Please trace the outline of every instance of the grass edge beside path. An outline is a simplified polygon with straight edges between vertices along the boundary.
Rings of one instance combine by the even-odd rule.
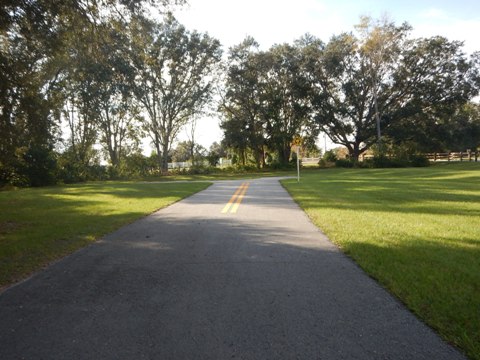
[[[0,192],[0,266],[0,292],[17,282],[25,279],[46,266],[94,242],[103,236],[117,229],[190,196],[209,187],[212,183],[206,182],[152,183],[110,182],[102,183],[90,183],[39,188],[33,188]]]
[[[282,185],[313,222],[346,254],[448,342],[458,347],[472,359],[480,360],[480,221],[480,163],[460,163],[423,168],[397,169],[330,169],[305,174],[299,184],[294,180],[282,180]]]

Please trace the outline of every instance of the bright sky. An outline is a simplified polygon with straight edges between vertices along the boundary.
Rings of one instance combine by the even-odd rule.
[[[460,40],[465,42],[464,52],[480,51],[480,0],[364,0],[296,0],[292,1],[282,0],[188,0],[189,4],[174,12],[177,19],[188,28],[204,32],[220,40],[226,52],[230,46],[237,44],[249,35],[255,38],[262,48],[267,49],[275,43],[291,42],[308,32],[327,42],[333,34],[354,30],[353,26],[358,23],[360,15],[367,15],[378,18],[386,14],[399,25],[406,20],[413,28],[412,35],[416,37],[441,35],[453,40]],[[222,133],[218,126],[218,119],[202,119],[199,123],[196,137],[199,143],[208,148],[213,141],[219,141],[222,137]]]

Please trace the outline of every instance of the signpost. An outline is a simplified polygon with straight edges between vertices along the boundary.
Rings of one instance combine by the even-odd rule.
[[[297,182],[301,181],[300,180],[300,168],[299,155],[300,157],[299,153],[299,149],[300,147],[301,146],[297,145]]]
[[[296,150],[297,166],[297,182],[301,181],[300,180],[300,147],[301,147],[303,143],[303,140],[300,135],[299,137],[297,134],[293,140],[292,144]]]

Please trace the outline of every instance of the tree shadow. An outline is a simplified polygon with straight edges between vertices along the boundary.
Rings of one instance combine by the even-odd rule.
[[[208,216],[200,215],[181,218],[171,207],[129,225],[106,236],[96,243],[60,261],[21,285],[13,287],[0,296],[0,338],[2,342],[0,357],[11,358],[15,356],[59,358],[66,355],[70,358],[222,358],[328,358],[357,359],[412,358],[462,359],[461,355],[441,342],[439,338],[364,273],[312,226],[299,231],[279,221],[244,220],[219,214]]]

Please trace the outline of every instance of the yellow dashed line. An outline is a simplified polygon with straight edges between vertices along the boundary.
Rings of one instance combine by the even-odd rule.
[[[223,207],[222,213],[227,213],[230,209],[231,207],[231,213],[236,213],[239,206],[249,186],[249,182],[245,182],[241,184],[224,208]]]

